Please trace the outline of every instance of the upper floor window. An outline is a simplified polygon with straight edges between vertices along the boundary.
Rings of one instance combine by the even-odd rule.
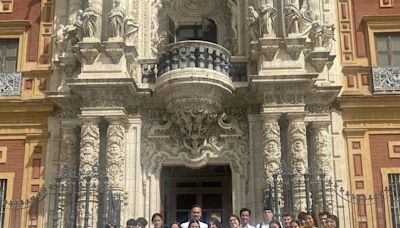
[[[182,25],[177,28],[175,32],[176,40],[175,38],[176,41],[191,40],[200,40],[207,41],[215,43],[217,43],[217,29],[216,25],[214,21],[210,19],[203,19],[202,23],[200,24],[188,25]]]
[[[7,179],[0,179],[0,227],[4,227],[5,215],[5,207],[6,197],[7,183]]]
[[[18,40],[16,39],[0,39],[0,72],[16,72],[17,70],[18,47]]]
[[[378,66],[400,66],[400,33],[375,33],[377,60]]]

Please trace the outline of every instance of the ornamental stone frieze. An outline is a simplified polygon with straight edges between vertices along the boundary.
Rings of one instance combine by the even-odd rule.
[[[144,124],[143,129],[144,133],[142,137],[143,142],[141,157],[141,162],[148,174],[158,172],[161,166],[161,162],[183,161],[184,165],[191,167],[201,167],[206,165],[210,159],[223,159],[231,164],[234,170],[245,176],[247,166],[249,162],[248,151],[248,137],[246,133],[247,128],[246,117],[242,111],[234,110],[230,110],[231,116],[224,113],[211,113],[206,110],[180,110],[175,113],[170,113],[163,111],[156,112],[152,111],[147,111],[143,122]]]
[[[378,93],[381,92],[396,92],[400,91],[400,68],[398,67],[374,67],[373,69],[372,67],[373,79],[373,90]]]

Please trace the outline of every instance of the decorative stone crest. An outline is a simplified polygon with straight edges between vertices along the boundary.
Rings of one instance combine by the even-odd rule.
[[[244,175],[246,171],[245,168],[249,162],[247,146],[248,140],[247,136],[243,134],[243,119],[240,115],[230,116],[224,113],[218,115],[205,110],[180,110],[176,113],[169,114],[165,112],[156,114],[157,117],[148,118],[144,131],[146,132],[143,139],[144,143],[141,155],[141,161],[148,173],[156,173],[159,169],[162,162],[168,160],[183,160],[185,165],[191,167],[201,167],[207,164],[209,158],[223,158],[229,160],[236,171]],[[154,115],[151,111],[147,113]]]

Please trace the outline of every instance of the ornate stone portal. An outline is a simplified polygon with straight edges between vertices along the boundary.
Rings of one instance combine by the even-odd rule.
[[[59,81],[48,95],[68,116],[59,116],[63,123],[72,118],[76,128],[63,127],[63,140],[60,158],[66,162],[75,157],[79,162],[76,172],[83,187],[87,176],[93,176],[91,182],[98,184],[100,176],[107,176],[109,188],[122,195],[122,222],[129,217],[145,217],[150,221],[151,214],[159,211],[163,204],[160,176],[162,166],[186,166],[194,169],[208,165],[229,165],[232,172],[232,207],[235,212],[245,206],[254,210],[256,219],[261,219],[265,194],[273,184],[285,180],[280,174],[284,163],[289,164],[291,171],[297,173],[296,180],[302,180],[311,159],[315,159],[333,179],[333,156],[332,130],[325,123],[333,125],[332,103],[339,91],[336,66],[333,62],[335,54],[334,21],[327,21],[334,14],[329,8],[333,1],[307,1],[287,0],[278,5],[276,1],[251,1],[225,0],[221,1],[165,0],[143,1],[139,0],[111,1],[93,0],[83,4],[71,0],[66,22],[56,26],[55,76]],[[175,30],[178,26],[197,25],[204,17],[213,20],[217,28],[217,43],[189,40],[176,42]],[[241,76],[246,82],[232,81],[233,64],[240,62],[245,67]],[[98,207],[101,196],[94,192],[89,202],[91,211]],[[142,80],[145,68],[151,68],[155,82]],[[304,211],[304,195],[296,199],[296,209]],[[280,190],[278,211],[287,204]],[[85,214],[78,214],[79,224],[85,224]],[[313,126],[313,135],[306,134],[308,126]],[[312,138],[312,146],[307,148],[307,136]],[[100,217],[93,213],[89,217],[94,220]],[[80,206],[86,205],[79,194]],[[81,146],[73,152],[74,143]],[[252,54],[248,59],[246,49]]]

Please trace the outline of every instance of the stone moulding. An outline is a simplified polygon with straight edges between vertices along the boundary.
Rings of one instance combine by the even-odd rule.
[[[373,69],[372,67],[374,92],[400,92],[400,67],[374,67]]]

